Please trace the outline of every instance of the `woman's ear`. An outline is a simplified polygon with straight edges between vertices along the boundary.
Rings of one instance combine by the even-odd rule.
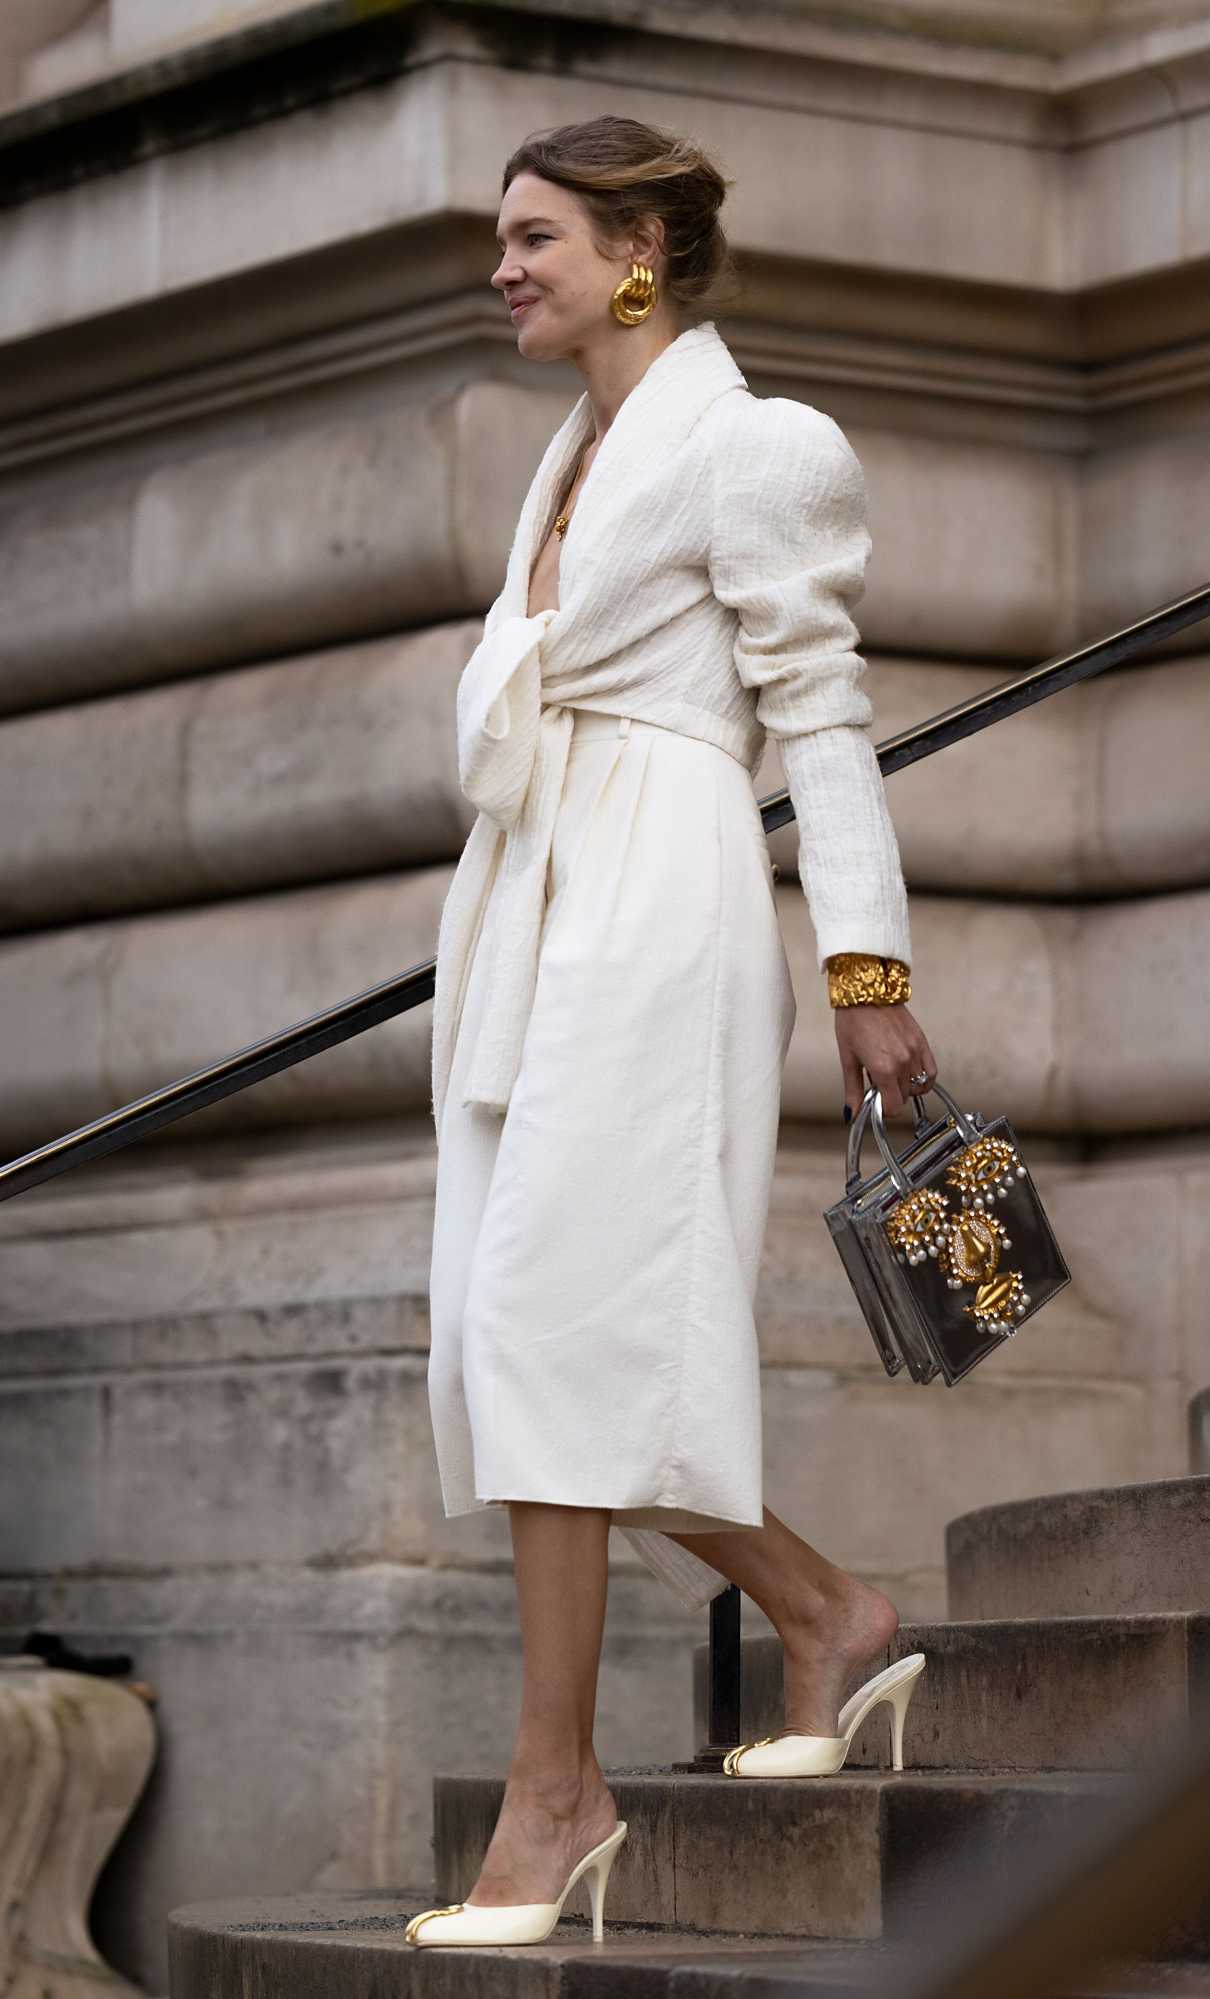
[[[664,224],[661,218],[643,217],[632,234],[628,255],[632,261],[654,267],[656,259],[664,255]]]

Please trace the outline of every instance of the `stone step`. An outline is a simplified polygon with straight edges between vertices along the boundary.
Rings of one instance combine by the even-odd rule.
[[[746,1935],[728,1938],[699,1931],[666,1932],[607,1919],[605,1941],[594,1945],[587,1917],[565,1916],[546,1944],[493,1950],[414,1949],[402,1941],[407,1920],[435,1898],[404,1889],[374,1893],[333,1891],[203,1902],[178,1906],[167,1918],[172,1999],[245,1999],[252,1991],[296,1999],[374,1999],[465,1999],[470,1992],[497,1999],[720,1999],[731,1993],[778,1999],[798,1990],[814,1999],[856,1999],[895,1992],[921,1960],[902,1944],[880,1940],[840,1942]],[[1136,1963],[1072,1989],[1075,1999],[1209,1999],[1210,1971],[1197,1963],[1172,1961]]]
[[[607,1910],[613,1921],[742,1934],[864,1940],[901,1935],[920,1909],[932,1874],[944,1867],[959,1887],[967,1869],[1013,1860],[1051,1842],[1071,1843],[1130,1791],[1128,1779],[1104,1771],[1011,1775],[858,1771],[805,1780],[740,1779],[662,1770],[620,1770],[606,1773],[620,1815],[631,1828],[610,1876]],[[434,1779],[434,1844],[439,1903],[461,1900],[475,1881],[498,1814],[505,1786],[501,1777],[450,1775]],[[1164,1943],[1164,1955],[1202,1956],[1210,1942],[1210,1906]],[[586,1884],[572,1892],[587,1910]]]
[[[226,1899],[181,1905],[167,1916],[171,1999],[245,1999],[252,1991],[292,1999],[400,1999],[466,1999],[467,1993],[507,1999],[626,1999],[632,1995],[708,1994],[740,1987],[763,1968],[822,1999],[822,1994],[866,1994],[905,1957],[901,1947],[872,1943],[820,1943],[750,1935],[729,1938],[693,1930],[670,1932],[607,1918],[603,1944],[593,1943],[588,1915],[565,1914],[547,1943],[509,1948],[415,1949],[402,1940],[410,1916],[441,1899],[404,1890],[393,1893],[333,1892]]]
[[[800,1944],[793,1952],[774,1949],[759,1957],[740,1944],[686,1960],[653,1949],[634,1954],[618,1966],[600,1956],[573,1960],[560,1999],[725,1999],[725,1994],[750,1995],[750,1999],[783,1999],[797,1991],[816,1999],[901,1999],[907,1977],[927,1969],[929,1961],[890,1945]],[[1210,1992],[1210,1970],[1181,1961],[1142,1961],[1114,1968],[1093,1980],[1063,1988],[1069,1999],[1206,1999]]]
[[[742,1945],[686,1960],[651,1949],[615,1965],[599,1956],[574,1960],[560,1999],[659,1999],[725,1999],[725,1994],[750,1995],[750,1999],[785,1999],[794,1991],[819,1999],[901,1999],[907,1977],[927,1969],[927,1962],[891,1946],[806,1944],[791,1952],[770,1951],[759,1958]],[[1126,1964],[1086,1983],[1064,1987],[1069,1999],[1206,1999],[1210,1992],[1210,1972],[1201,1966],[1175,1961]]]
[[[903,1741],[906,1769],[965,1771],[1122,1770],[1140,1766],[1210,1721],[1210,1615],[1013,1619],[902,1626],[891,1646],[857,1675],[849,1691],[890,1661],[920,1650],[928,1660],[908,1710]],[[769,1635],[742,1642],[740,1740],[776,1734],[785,1725],[781,1640]],[[888,1769],[891,1757],[890,1708],[885,1703],[873,1712],[854,1739],[846,1769]],[[693,1649],[694,1738],[700,1747],[706,1740],[708,1645]]]
[[[983,1508],[950,1521],[946,1534],[949,1613],[957,1620],[1210,1611],[1210,1476],[1192,1476],[1110,1488],[1076,1491]]]

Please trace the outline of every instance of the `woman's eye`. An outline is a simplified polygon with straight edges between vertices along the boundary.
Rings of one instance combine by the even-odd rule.
[[[535,240],[550,240],[545,232],[527,232],[527,242],[531,242]]]

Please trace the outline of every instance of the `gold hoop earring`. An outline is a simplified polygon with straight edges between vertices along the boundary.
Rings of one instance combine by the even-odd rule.
[[[658,294],[652,270],[632,261],[630,276],[620,282],[611,296],[610,307],[616,319],[624,325],[635,325],[646,319],[657,303]]]

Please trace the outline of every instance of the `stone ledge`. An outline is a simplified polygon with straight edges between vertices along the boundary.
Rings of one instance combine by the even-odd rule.
[[[0,942],[1,1020],[9,1076],[0,1118],[0,1145],[12,1157],[392,976],[431,959],[452,869],[445,863],[21,936]],[[1007,1107],[1018,1133],[1188,1132],[1210,1121],[1210,1075],[1205,1066],[1201,1015],[1186,999],[1202,982],[1210,932],[1210,888],[1075,904],[919,894],[912,899],[914,1013],[925,1023],[948,1089],[992,1117]],[[263,1127],[392,1116],[423,1110],[430,1102],[431,1014],[427,1003],[191,1115],[189,1133],[200,1139]],[[784,1075],[782,1115],[835,1124],[842,1102],[833,1023],[804,891],[796,879],[774,891],[798,1005]]]
[[[1196,1476],[1074,1491],[980,1508],[952,1520],[945,1530],[951,1611],[965,1620],[987,1616],[1046,1617],[1088,1610],[1121,1615],[1210,1608],[1210,1477]]]
[[[800,1782],[606,1769],[619,1815],[631,1828],[609,1879],[615,1913],[622,1921],[690,1925],[730,1934],[758,1932],[823,1939],[904,1938],[937,1886],[938,1872],[973,1880],[1002,1842],[1055,1843],[1055,1850],[1084,1834],[1106,1805],[1131,1795],[1126,1779],[1095,1773],[1024,1776],[858,1772]],[[438,1776],[434,1779],[434,1849],[439,1901],[457,1901],[474,1880],[499,1812],[503,1778]]]
[[[167,1916],[173,1999],[245,1999],[249,1988],[289,1992],[291,1999],[379,1999],[386,1988],[400,1999],[464,1999],[469,1989],[490,1989],[513,1999],[616,1999],[697,1991],[685,1975],[697,1971],[712,1994],[720,1981],[741,1983],[760,1966],[818,1993],[866,1992],[873,1980],[906,1962],[902,1948],[880,1942],[793,1944],[754,1932],[723,1939],[715,1932],[613,1921],[607,1912],[603,1944],[593,1944],[587,1915],[565,1914],[547,1943],[509,1949],[414,1949],[401,1941],[409,1917],[441,1901],[434,1891],[400,1890],[382,1894],[304,1895],[187,1903]]]
[[[795,1941],[752,1934],[725,1939],[703,1932],[613,1922],[608,1916],[603,1945],[592,1943],[586,1918],[565,1916],[548,1943],[511,1949],[416,1950],[393,1939],[417,1910],[437,1903],[429,1891],[402,1889],[395,1895],[291,1896],[185,1903],[167,1917],[174,1999],[245,1999],[249,1990],[290,1992],[290,1999],[381,1999],[384,1986],[400,1999],[465,1999],[471,1989],[516,1999],[723,1999],[731,1993],[779,1999],[794,1991],[819,1999],[858,1999],[900,1988],[910,1973],[924,1969],[931,1958],[896,1942]],[[1210,1991],[1210,1974],[1197,1965],[1169,1961],[1124,1965],[1080,1985],[1089,1999],[1204,1999]]]
[[[909,1770],[1011,1772],[1144,1769],[1162,1750],[1196,1742],[1210,1695],[1210,1616],[1167,1614],[1129,1617],[1073,1616],[902,1625],[891,1646],[853,1679],[849,1692],[889,1661],[922,1650],[928,1660],[907,1715],[903,1756]],[[777,1732],[785,1725],[781,1643],[773,1636],[743,1640],[741,1740]],[[847,1768],[886,1768],[890,1759],[890,1710],[884,1705],[876,1710],[854,1739]],[[694,1646],[695,1735],[700,1746],[705,1740],[707,1645]]]
[[[395,715],[405,714],[380,651],[333,658],[331,649],[378,639],[405,649],[444,621],[475,620],[498,593],[518,508],[544,448],[576,399],[575,392],[490,378],[399,389],[381,406],[343,412],[330,400],[292,428],[221,442],[221,422],[211,423],[206,449],[184,449],[169,429],[149,459],[110,449],[102,479],[16,480],[0,516],[0,564],[7,614],[0,636],[0,709],[11,715],[195,675],[167,713],[170,728],[197,705],[198,756],[220,754],[226,686],[195,678],[228,666],[254,675],[234,698],[236,714],[279,691],[283,664],[299,702],[325,698],[324,675],[385,677]],[[849,412],[825,387],[820,406],[835,412],[864,468],[875,552],[860,609],[861,649],[928,673],[932,662],[1006,661],[1004,673],[968,666],[965,693],[1120,625],[1203,581],[1198,550],[1210,513],[1201,471],[1205,441],[1192,424],[1100,454],[951,435],[921,434],[875,405]],[[1096,713],[1112,698],[1154,699],[1165,684],[1132,669],[1101,681],[1114,695],[1068,689],[1043,715]],[[1144,767],[1158,785],[1170,754],[1170,722],[1147,740]],[[1165,642],[1163,656],[1194,657],[1207,633],[1195,626]],[[1043,721],[1028,710],[1010,724],[1027,761]],[[1130,793],[1120,742],[1104,781]],[[154,732],[164,709],[140,702],[130,722]],[[821,396],[818,383],[774,383],[790,400]],[[348,729],[373,695],[360,688],[346,695]],[[34,726],[70,732],[73,723],[57,714]],[[1135,515],[1145,505],[1152,533],[1138,537]],[[459,648],[456,632],[434,642]]]
[[[10,934],[176,906],[205,907],[237,895],[391,869],[457,861],[476,814],[458,785],[455,718],[457,678],[482,634],[482,620],[461,619],[408,633],[0,720],[0,842],[6,861],[0,931]],[[891,776],[887,796],[910,890],[1056,899],[1188,889],[1210,883],[1210,834],[1199,745],[1210,733],[1210,656],[1202,655],[1127,668],[1072,687],[1012,718],[1013,758],[999,724]],[[894,656],[866,658],[874,745],[1005,680],[1003,671]],[[779,747],[770,737],[752,781],[758,800],[786,787]],[[793,820],[768,837],[769,853],[790,883],[797,875],[798,828]],[[938,769],[947,780],[947,810],[937,814]]]
[[[6,1452],[0,1464],[0,1563],[8,1575],[67,1581],[95,1573],[154,1577],[178,1567],[194,1575],[243,1573],[252,1592],[262,1569],[279,1574],[505,1558],[508,1546],[506,1510],[489,1504],[444,1517],[432,1439],[424,1353],[386,1352],[66,1378],[29,1377],[3,1387]],[[1166,1381],[976,1381],[965,1385],[960,1406],[871,1372],[851,1374],[802,1366],[763,1375],[765,1492],[778,1514],[803,1523],[837,1563],[868,1576],[895,1566],[923,1570],[938,1561],[948,1514],[973,1496],[1051,1491],[1064,1475],[1145,1477],[1161,1459],[1163,1420],[1179,1436],[1183,1401]],[[889,1463],[898,1466],[896,1503],[887,1516],[863,1500],[884,1487]],[[931,1610],[934,1604],[901,1600],[904,1612]],[[686,1634],[702,1628],[683,1613]]]

